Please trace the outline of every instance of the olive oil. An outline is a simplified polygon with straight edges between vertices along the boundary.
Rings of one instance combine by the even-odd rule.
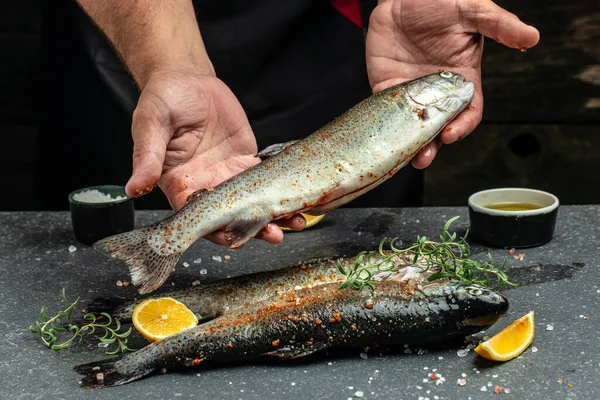
[[[533,203],[517,202],[501,202],[485,205],[484,206],[485,208],[504,211],[521,211],[534,210],[539,209],[545,207],[538,204]]]

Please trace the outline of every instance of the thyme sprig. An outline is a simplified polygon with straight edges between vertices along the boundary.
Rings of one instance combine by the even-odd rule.
[[[474,284],[489,288],[498,289],[508,286],[518,286],[510,281],[504,269],[504,265],[500,267],[495,267],[492,262],[492,258],[489,252],[487,260],[483,263],[470,259],[470,247],[466,240],[468,233],[468,229],[464,236],[457,238],[457,233],[449,233],[450,225],[460,217],[456,216],[445,222],[439,242],[431,240],[424,236],[417,236],[416,243],[403,249],[396,246],[397,238],[388,239],[387,237],[381,241],[377,252],[363,251],[357,255],[352,266],[346,270],[339,259],[337,263],[338,269],[342,275],[347,277],[340,289],[350,288],[360,291],[367,287],[374,292],[377,281],[373,280],[373,276],[381,272],[395,272],[399,267],[391,260],[401,254],[413,264],[422,266],[423,272],[432,271],[431,275],[427,278],[429,282],[439,279],[455,280],[466,285]],[[384,250],[384,246],[389,239],[389,250]],[[492,285],[492,281],[496,281],[496,285]]]
[[[29,327],[30,332],[37,334],[46,346],[53,350],[58,351],[69,347],[75,342],[81,343],[84,334],[94,334],[97,330],[104,335],[96,335],[96,338],[107,346],[116,343],[117,345],[116,349],[112,351],[107,351],[106,354],[113,355],[119,352],[134,351],[127,346],[128,337],[132,331],[132,326],[126,332],[118,332],[121,328],[121,324],[118,318],[111,317],[109,313],[103,312],[100,314],[107,320],[104,322],[97,322],[101,318],[89,313],[84,315],[83,320],[88,322],[81,326],[72,324],[71,316],[75,307],[79,301],[79,296],[75,301],[71,302],[67,299],[64,287],[62,293],[63,300],[67,304],[67,308],[58,312],[55,316],[49,316],[47,307],[43,307],[37,321]],[[62,332],[67,336],[67,332],[70,337],[59,343],[59,336]],[[69,324],[68,329],[64,327],[63,321]],[[114,320],[114,327],[111,326]]]

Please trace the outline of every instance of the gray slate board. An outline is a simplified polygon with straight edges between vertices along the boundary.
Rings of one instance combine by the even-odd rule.
[[[504,292],[510,302],[510,312],[486,333],[491,335],[531,310],[536,311],[536,336],[532,347],[511,362],[494,364],[481,359],[471,350],[463,358],[456,355],[461,346],[429,349],[423,354],[370,354],[366,360],[360,357],[360,350],[342,355],[325,354],[298,362],[258,361],[254,363],[188,371],[171,371],[165,375],[157,375],[117,388],[85,391],[78,386],[79,376],[71,369],[74,365],[105,358],[104,351],[91,339],[61,352],[50,351],[26,329],[37,317],[43,305],[56,312],[62,305],[59,293],[64,286],[71,298],[81,295],[83,303],[97,296],[114,295],[136,297],[135,288],[115,286],[118,280],[127,281],[129,277],[126,267],[74,241],[69,213],[0,213],[0,371],[0,397],[15,399],[160,398],[273,399],[347,399],[362,391],[365,399],[493,399],[495,384],[511,390],[502,397],[520,399],[600,399],[600,390],[596,372],[600,366],[600,247],[599,206],[561,206],[555,238],[543,247],[521,251],[527,254],[523,260],[516,260],[504,250],[491,250],[496,261],[505,260],[510,272],[526,285]],[[453,227],[461,234],[468,226],[467,209],[460,208],[371,209],[339,209],[329,214],[318,226],[300,233],[288,233],[283,243],[275,246],[252,240],[242,251],[231,251],[203,240],[196,243],[183,256],[166,288],[184,288],[196,279],[202,282],[295,264],[309,258],[332,255],[355,255],[359,250],[375,248],[384,236],[399,236],[405,243],[412,242],[417,235],[438,235],[445,221],[456,214],[462,216]],[[168,212],[137,211],[137,225],[141,226],[167,216]],[[442,382],[427,379],[434,368],[446,380]],[[472,244],[477,257],[484,257],[489,249]],[[135,334],[131,345],[141,346],[145,342]],[[467,384],[463,387],[456,384],[464,372]],[[78,251],[68,252],[69,245],[75,245]],[[212,259],[213,255],[222,257],[221,263]]]

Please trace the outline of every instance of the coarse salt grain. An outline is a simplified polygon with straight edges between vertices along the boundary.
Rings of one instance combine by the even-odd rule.
[[[356,391],[354,395],[354,396],[358,398],[362,398],[364,395],[363,391]]]
[[[203,275],[207,274],[207,270],[205,269],[201,269],[200,272],[201,275]]]
[[[463,357],[467,356],[468,352],[468,350],[466,349],[459,349],[457,352],[457,356],[459,357]]]
[[[192,286],[200,285],[200,281],[198,280],[196,280],[192,282]]]
[[[198,258],[193,261],[195,264],[200,264],[202,261],[202,259],[200,258]]]
[[[458,385],[461,386],[465,386],[466,384],[466,380],[464,379],[458,379],[457,382]]]
[[[536,351],[537,353],[538,349],[536,346],[532,346],[531,351],[535,353]]]
[[[218,262],[222,262],[222,257],[217,255],[216,255],[212,256],[212,258],[213,260]]]
[[[72,253],[76,251],[78,249],[75,247],[76,246],[70,245],[68,249],[69,252]]]
[[[487,391],[487,387],[486,386],[482,386],[480,389],[480,391],[485,392]]]
[[[554,329],[553,325],[548,324],[546,327],[547,332],[548,331],[552,331]]]
[[[187,262],[183,262],[183,267],[187,267],[185,268],[189,267],[189,263]]]
[[[123,286],[123,282],[119,280],[117,281],[116,282],[116,286],[120,287]]]
[[[462,377],[466,377],[467,375],[467,374],[463,372],[461,375]]]

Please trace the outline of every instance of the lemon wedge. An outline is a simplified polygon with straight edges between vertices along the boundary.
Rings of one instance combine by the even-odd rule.
[[[302,213],[300,214],[305,218],[306,222],[306,224],[305,229],[313,226],[320,222],[325,216],[325,214],[314,216]],[[280,228],[284,231],[292,231],[290,228],[284,227]]]
[[[184,304],[170,297],[164,297],[156,299],[148,299],[143,301],[135,307],[132,316],[133,325],[139,333],[150,342],[155,342],[168,336],[196,326],[198,323],[198,319],[192,311],[187,308]]]
[[[478,345],[474,350],[481,356],[487,359],[495,361],[508,361],[518,356],[526,350],[532,342],[534,337],[534,312],[532,311],[513,322],[508,326],[488,340]]]

